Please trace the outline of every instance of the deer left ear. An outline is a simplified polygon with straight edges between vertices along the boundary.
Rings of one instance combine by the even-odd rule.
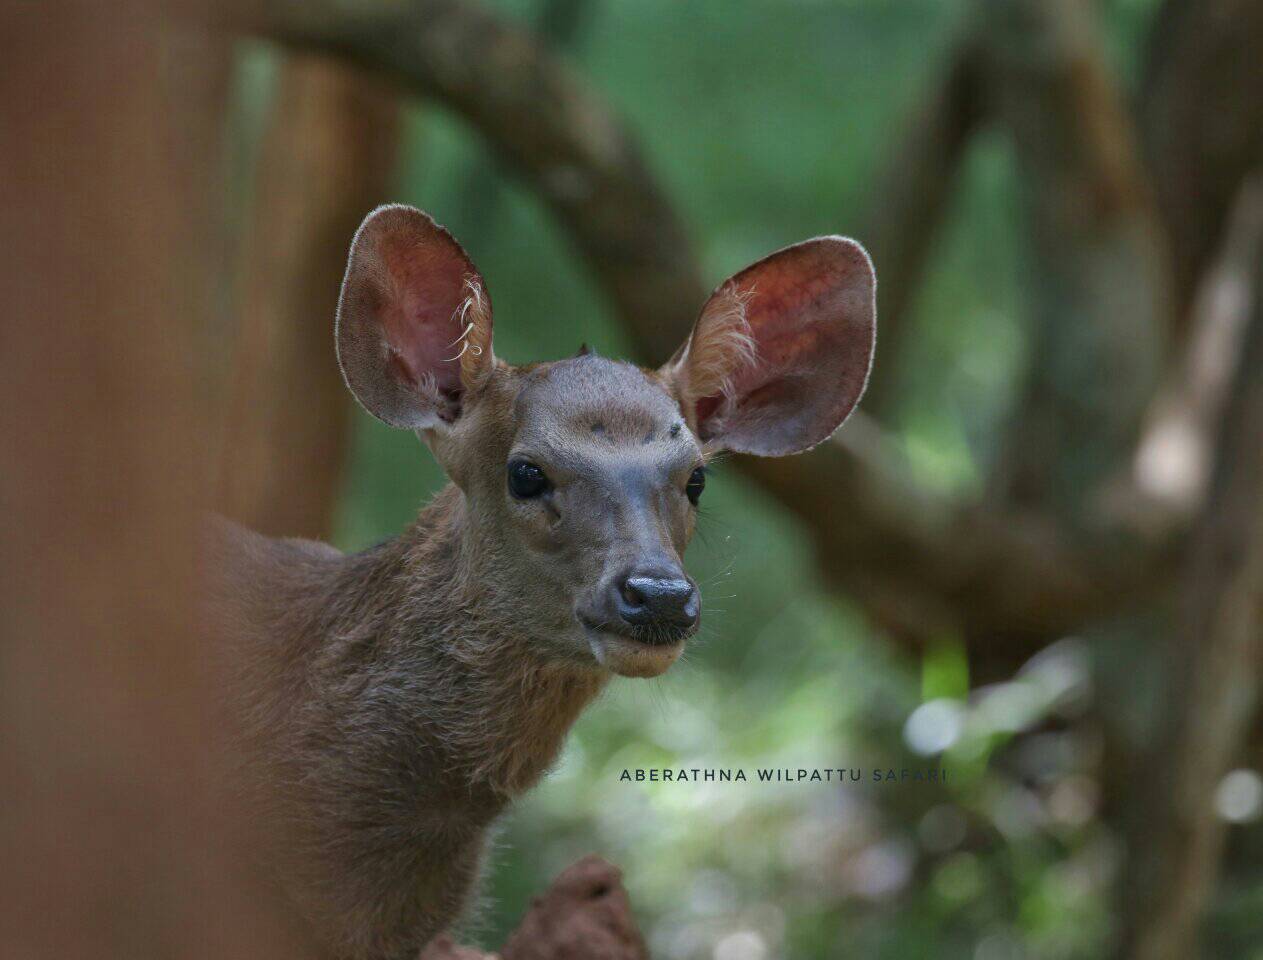
[[[392,426],[415,430],[443,428],[458,420],[470,395],[480,388],[493,368],[491,304],[482,277],[456,240],[428,215],[412,207],[393,205],[379,207],[364,220],[353,241],[334,325],[338,359],[348,387],[368,412]]]
[[[829,437],[851,412],[864,392],[873,358],[875,339],[875,275],[870,258],[858,242],[830,235],[789,246],[748,267],[720,285],[706,303],[690,337],[661,372],[672,381],[691,428],[709,447],[766,456],[777,456],[804,451]]]

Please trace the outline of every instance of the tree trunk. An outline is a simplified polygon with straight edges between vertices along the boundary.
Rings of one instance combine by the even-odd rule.
[[[240,865],[214,765],[213,695],[197,631],[195,549],[210,426],[201,361],[216,181],[217,142],[227,57],[206,38],[160,30],[154,10],[132,5],[7,4],[0,15],[5,81],[0,90],[5,172],[0,181],[6,256],[0,263],[1,332],[0,445],[7,453],[0,481],[4,536],[0,539],[0,777],[7,791],[0,813],[0,907],[7,956],[64,958],[284,958],[298,955],[279,915]]]
[[[378,80],[367,78],[345,65],[307,54],[294,56],[283,65],[271,121],[262,146],[250,231],[242,264],[244,292],[232,363],[223,438],[221,510],[253,528],[272,535],[327,538],[347,448],[351,404],[335,360],[332,329],[348,240],[367,211],[388,200],[398,145],[399,110],[395,96]]]

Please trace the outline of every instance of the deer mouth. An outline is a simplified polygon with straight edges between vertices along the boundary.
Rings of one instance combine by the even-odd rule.
[[[580,619],[593,657],[602,667],[620,676],[646,678],[662,675],[679,657],[684,647],[685,633],[668,634],[626,633]]]

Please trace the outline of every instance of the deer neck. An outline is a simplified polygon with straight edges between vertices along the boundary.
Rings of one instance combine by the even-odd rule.
[[[560,660],[544,653],[552,639],[525,634],[513,615],[522,596],[503,587],[503,575],[486,549],[486,533],[471,521],[463,493],[450,483],[396,542],[394,581],[405,595],[396,605],[393,634],[402,651],[420,651],[423,662],[417,665],[429,686],[424,722],[451,769],[470,786],[488,789],[506,798],[532,787],[554,762],[573,723],[606,683],[606,675],[595,667]]]

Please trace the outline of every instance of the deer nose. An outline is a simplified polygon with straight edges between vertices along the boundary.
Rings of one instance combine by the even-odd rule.
[[[700,614],[700,597],[694,584],[676,572],[634,571],[620,583],[617,608],[622,619],[633,627],[666,628],[677,638],[696,625]]]

